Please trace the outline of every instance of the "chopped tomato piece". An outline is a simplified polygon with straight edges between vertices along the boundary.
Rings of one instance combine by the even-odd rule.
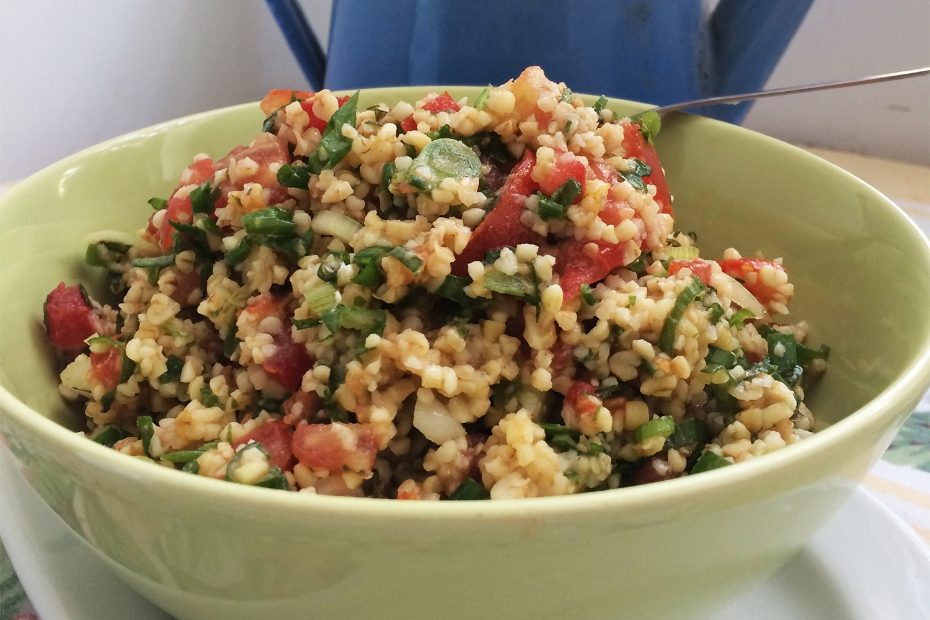
[[[417,129],[417,124],[412,115],[407,117],[400,122],[400,127],[406,132],[412,131]]]
[[[488,251],[493,249],[525,243],[540,242],[539,236],[524,226],[521,220],[525,198],[536,191],[537,185],[530,176],[536,161],[535,155],[531,149],[527,149],[521,161],[515,166],[500,191],[498,201],[474,231],[467,245],[452,265],[452,273],[459,276],[467,275],[467,266],[470,262],[482,260]]]
[[[573,346],[559,340],[553,346],[551,350],[552,356],[551,368],[558,372],[566,369],[570,367],[573,361]]]
[[[278,345],[274,353],[264,361],[263,366],[266,373],[291,392],[295,391],[300,387],[303,376],[314,364],[303,344],[292,342],[288,334]]]
[[[576,180],[581,186],[581,191],[574,201],[576,203],[580,201],[584,193],[587,171],[585,163],[572,153],[564,152],[557,155],[553,166],[539,182],[540,191],[550,196],[571,179]]]
[[[114,346],[102,352],[94,352],[90,353],[90,374],[106,391],[110,391],[118,385],[122,370],[123,353],[120,348]]]
[[[62,282],[47,296],[44,307],[44,320],[49,341],[53,347],[61,351],[73,351],[82,349],[85,345],[84,340],[97,333],[99,324],[93,308],[80,285],[67,286]]]
[[[293,424],[295,420],[308,419],[319,410],[321,400],[318,394],[301,390],[297,390],[283,403],[283,407],[285,418]]]
[[[228,167],[231,159],[234,158],[238,161],[248,158],[257,164],[258,168],[252,175],[236,177],[236,187],[241,188],[247,183],[260,183],[264,188],[278,187],[277,174],[270,169],[273,164],[281,165],[290,163],[290,156],[286,141],[270,133],[262,133],[247,147],[237,147],[219,162],[218,166]]]
[[[623,220],[623,211],[628,210],[632,216],[632,210],[626,202],[615,197],[612,192],[608,192],[605,204],[599,214],[600,219],[607,224],[613,225],[620,224]],[[619,174],[617,170],[602,161],[595,160],[588,163],[593,178],[604,182],[612,186],[619,181]]]
[[[771,260],[751,258],[742,258],[740,259],[728,259],[719,261],[722,270],[727,274],[735,278],[742,280],[745,286],[758,300],[764,304],[772,300],[780,292],[775,288],[764,284],[758,274],[765,266],[784,273],[785,269],[780,263]]]
[[[290,427],[280,420],[273,420],[256,427],[232,444],[233,449],[250,441],[254,441],[261,444],[269,454],[269,463],[283,470],[289,470],[293,465],[294,459],[291,450],[291,445],[293,433]]]
[[[538,127],[545,132],[552,118],[552,112],[545,112],[537,108],[534,114],[537,122]]]
[[[651,167],[651,173],[644,178],[645,182],[654,185],[656,189],[655,199],[659,206],[662,213],[672,213],[671,203],[671,196],[661,163],[655,147],[645,139],[636,123],[623,123],[624,137],[623,144],[627,157],[640,159]]]
[[[303,100],[311,97],[314,93],[310,91],[306,91],[287,89],[271,89],[262,100],[260,106],[262,111],[266,116],[295,100]]]
[[[175,285],[174,291],[170,295],[171,298],[183,306],[188,305],[188,300],[192,292],[200,288],[200,275],[195,269],[187,273],[176,272]]]
[[[301,108],[308,114],[309,120],[308,126],[313,127],[322,133],[326,126],[328,121],[320,118],[313,112],[313,100],[308,98],[300,102]],[[342,107],[349,99],[349,96],[337,97],[338,107]]]
[[[192,184],[199,185],[207,181],[212,181],[215,170],[214,162],[209,158],[203,158],[195,161],[187,167],[180,177],[180,185],[187,185]]]
[[[710,280],[712,273],[712,261],[701,259],[693,259],[691,260],[674,260],[669,263],[668,271],[670,275],[675,275],[682,269],[686,268],[690,269],[693,275],[699,279],[706,285],[710,284]]]
[[[456,112],[460,110],[460,107],[447,91],[446,91],[422,105],[422,109],[435,113],[442,112]]]
[[[165,252],[172,248],[176,231],[170,222],[185,223],[190,223],[193,218],[193,210],[191,201],[188,195],[183,198],[171,197],[168,202],[165,216],[158,234],[159,245]]]
[[[595,389],[588,381],[576,381],[571,384],[566,394],[565,400],[578,414],[590,414],[597,410],[599,406],[599,401],[594,397]]]
[[[367,424],[353,424],[333,423],[331,424],[304,424],[297,427],[294,433],[291,446],[292,452],[302,464],[313,470],[340,473],[345,470],[359,472],[370,471],[373,466],[378,448],[378,433]]]
[[[606,278],[610,272],[635,260],[636,256],[635,246],[631,243],[611,244],[596,241],[597,251],[589,254],[584,250],[589,241],[572,239],[564,242],[556,249],[556,269],[560,275],[560,283],[565,301],[571,300],[578,295],[582,284],[592,284]]]
[[[286,300],[267,293],[254,296],[249,298],[243,311],[248,313],[258,321],[270,316],[277,316],[282,319],[284,315],[283,306]]]

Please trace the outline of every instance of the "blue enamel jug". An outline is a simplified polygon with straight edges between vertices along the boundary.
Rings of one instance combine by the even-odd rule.
[[[540,64],[551,79],[567,83],[576,91],[662,104],[710,96],[758,90],[762,88],[814,0],[721,0],[716,3],[694,0],[334,0],[328,52],[324,55],[296,0],[266,0],[312,87],[338,89],[400,85],[445,84],[481,85],[500,83],[519,74],[528,65]],[[717,106],[703,110],[706,115],[738,123],[748,111],[748,103],[737,106]]]

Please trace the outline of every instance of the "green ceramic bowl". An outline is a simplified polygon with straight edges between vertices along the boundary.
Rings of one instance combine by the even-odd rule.
[[[0,212],[0,437],[27,479],[58,515],[132,587],[180,618],[382,618],[679,617],[700,615],[767,576],[794,554],[848,495],[881,454],[930,381],[930,249],[924,237],[890,201],[854,177],[799,149],[730,125],[688,116],[669,122],[658,139],[682,229],[697,231],[702,249],[713,255],[729,245],[782,257],[796,285],[795,317],[809,319],[815,342],[833,346],[830,371],[810,397],[810,405],[826,428],[802,443],[743,465],[651,485],[568,497],[492,502],[406,502],[298,495],[203,479],[123,456],[79,436],[80,418],[58,398],[53,360],[43,343],[41,308],[45,294],[61,280],[93,281],[95,274],[82,265],[83,235],[102,228],[134,230],[147,218],[149,196],[166,194],[191,156],[202,151],[217,157],[257,133],[262,115],[254,104],[206,113],[140,131],[79,153],[29,178],[3,197]],[[407,88],[364,91],[362,104],[422,97],[430,88]],[[616,109],[635,112],[643,106],[615,100]],[[452,94],[476,96],[478,88],[451,88]]]

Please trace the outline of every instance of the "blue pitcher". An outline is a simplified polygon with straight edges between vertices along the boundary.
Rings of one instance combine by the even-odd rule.
[[[710,96],[758,90],[762,88],[814,0],[721,0],[711,12],[703,0],[333,0],[329,50],[325,57],[296,0],[266,0],[312,87],[338,89],[398,85],[443,84],[479,85],[500,83],[519,74],[525,66],[539,64],[551,79],[567,83],[576,91],[663,104]],[[705,108],[704,114],[737,123],[746,115],[749,103]]]

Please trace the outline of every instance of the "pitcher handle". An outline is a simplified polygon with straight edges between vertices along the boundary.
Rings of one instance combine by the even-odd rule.
[[[313,90],[319,90],[324,83],[326,64],[325,54],[306,17],[297,0],[266,0],[267,5],[301,69]]]
[[[715,60],[715,94],[720,95],[759,89],[764,85],[803,20],[813,0],[781,0],[773,1],[721,0],[715,10],[710,23]]]

